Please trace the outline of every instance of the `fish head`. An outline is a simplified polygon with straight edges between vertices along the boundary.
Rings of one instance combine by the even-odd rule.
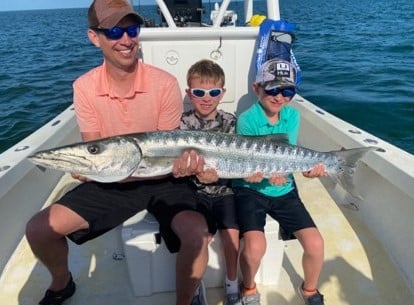
[[[119,136],[98,140],[68,145],[52,149],[40,151],[28,157],[30,161],[37,165],[48,168],[81,175],[98,182],[115,182],[120,181],[128,177],[135,171],[139,164],[142,157],[140,148],[133,139],[125,136]]]

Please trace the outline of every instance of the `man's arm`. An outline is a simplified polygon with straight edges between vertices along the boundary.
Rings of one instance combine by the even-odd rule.
[[[83,141],[86,142],[101,139],[102,137],[100,132],[81,132],[81,136]]]

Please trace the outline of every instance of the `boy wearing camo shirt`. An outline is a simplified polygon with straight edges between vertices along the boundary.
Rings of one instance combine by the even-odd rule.
[[[208,217],[209,227],[213,226],[219,230],[224,251],[226,266],[226,273],[225,288],[226,292],[225,305],[241,305],[241,296],[239,291],[237,275],[238,265],[239,233],[236,216],[234,196],[228,180],[222,179],[217,180],[217,173],[213,170],[208,169],[193,179],[197,187],[197,193],[199,201],[199,208],[207,212],[211,216]],[[200,60],[191,66],[187,74],[187,86],[186,93],[193,105],[193,109],[184,113],[181,120],[180,129],[212,131],[228,133],[235,133],[236,117],[229,113],[216,109],[225,92],[225,76],[221,67],[216,63],[210,60]],[[192,305],[207,304],[202,282],[193,299]]]

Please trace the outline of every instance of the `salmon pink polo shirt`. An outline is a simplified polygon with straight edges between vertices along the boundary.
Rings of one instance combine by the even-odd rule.
[[[81,132],[100,132],[102,137],[107,137],[124,134],[162,130],[172,130],[178,128],[183,110],[183,100],[177,79],[167,72],[156,67],[138,61],[138,67],[133,88],[125,97],[117,96],[110,88],[104,63],[81,76],[73,82],[74,96],[74,103],[78,124]]]

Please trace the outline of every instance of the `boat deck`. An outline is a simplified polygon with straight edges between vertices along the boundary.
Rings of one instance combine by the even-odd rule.
[[[350,205],[337,205],[327,191],[320,179],[306,179],[299,175],[296,180],[302,197],[325,239],[325,265],[320,280],[320,290],[324,294],[327,305],[363,304],[368,305],[414,304],[414,299],[400,274],[378,242],[373,237],[359,218],[357,209]],[[175,303],[174,293],[158,293],[148,297],[135,298],[130,285],[126,262],[122,257],[123,251],[119,229],[108,233],[104,236],[79,247],[70,243],[70,268],[77,286],[77,293],[64,305],[103,305],[133,304],[148,305],[170,305]],[[12,259],[2,273],[0,284],[1,304],[22,305],[37,304],[49,282],[49,275],[43,266],[35,259],[26,242],[23,238]],[[303,304],[295,292],[297,286],[301,283],[301,249],[297,241],[290,241],[285,244],[285,253],[279,285],[259,285],[263,305]],[[222,304],[223,288],[207,289],[207,297],[210,305]],[[65,175],[60,184],[68,187],[72,181]],[[56,198],[65,188],[60,187],[50,198]]]

